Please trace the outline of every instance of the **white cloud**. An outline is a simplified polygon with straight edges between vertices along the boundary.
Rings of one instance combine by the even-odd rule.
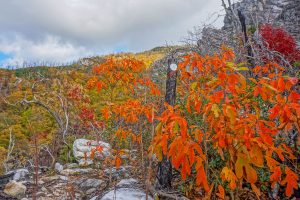
[[[88,56],[93,54],[83,47],[77,47],[72,44],[68,42],[64,42],[57,37],[52,36],[48,35],[43,40],[36,42],[24,39],[20,36],[17,36],[11,41],[0,38],[0,48],[3,53],[13,56],[3,61],[3,65],[22,65],[24,61],[31,62],[45,61],[47,62],[58,63],[71,62],[83,56]]]
[[[82,57],[88,54],[95,54],[111,52],[120,47],[130,51],[139,51],[151,48],[160,45],[164,45],[166,41],[176,43],[186,34],[187,30],[203,22],[207,23],[213,19],[207,19],[211,13],[221,10],[221,0],[212,0],[208,1],[204,0],[42,0],[0,0],[0,52],[10,52],[14,59],[19,60],[52,60],[65,61]],[[218,21],[216,25],[220,27],[222,22]]]

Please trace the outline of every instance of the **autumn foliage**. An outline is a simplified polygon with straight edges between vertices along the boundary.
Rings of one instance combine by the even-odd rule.
[[[196,53],[192,53],[184,57],[183,61],[179,64],[180,74],[179,97],[178,104],[174,107],[166,105],[167,109],[158,119],[159,123],[156,129],[156,134],[152,144],[156,150],[156,154],[160,159],[162,154],[167,155],[176,169],[180,170],[183,181],[190,176],[195,176],[195,185],[203,188],[207,193],[212,190],[214,185],[218,184],[218,196],[224,199],[224,187],[234,190],[243,189],[243,183],[249,183],[252,189],[258,197],[261,195],[258,171],[265,170],[269,172],[270,187],[274,188],[276,184],[284,185],[286,196],[290,197],[295,189],[297,189],[299,180],[296,160],[297,150],[286,145],[283,135],[287,136],[289,132],[293,130],[300,131],[299,123],[300,117],[300,94],[293,89],[299,80],[284,75],[284,68],[275,63],[268,63],[263,66],[256,66],[252,72],[259,78],[249,78],[244,76],[242,72],[249,69],[243,65],[234,63],[235,56],[231,50],[223,48],[221,55],[207,56],[202,56]],[[224,161],[220,169],[211,169],[209,166],[216,154]],[[223,182],[218,182],[218,176]]]
[[[260,27],[260,33],[266,45],[269,50],[278,52],[284,56],[288,61],[292,63],[300,60],[300,51],[297,47],[296,42],[292,35],[288,34],[283,28],[279,28],[271,27],[273,26],[267,24]]]
[[[154,109],[153,98],[154,97],[161,94],[158,88],[146,74],[147,69],[149,66],[142,61],[131,56],[126,55],[119,57],[110,57],[103,63],[93,68],[94,77],[93,77],[88,81],[87,86],[90,90],[96,90],[99,95],[102,96],[101,102],[101,107],[99,111],[106,128],[109,133],[110,142],[117,142],[112,151],[114,158],[114,162],[118,168],[121,164],[121,156],[125,154],[120,145],[123,142],[129,142],[140,144],[142,143],[143,132],[141,130],[143,124],[153,122]],[[138,126],[133,126],[135,124]]]

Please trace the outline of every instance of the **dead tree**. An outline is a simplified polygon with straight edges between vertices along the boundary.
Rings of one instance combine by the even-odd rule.
[[[247,51],[247,59],[248,63],[251,68],[254,68],[255,64],[254,65],[253,55],[253,51],[251,45],[249,43],[249,39],[247,33],[246,23],[246,19],[245,17],[239,9],[238,11],[238,15],[240,23],[241,23],[242,31],[244,35],[244,45]]]
[[[171,188],[172,176],[172,166],[170,161],[165,154],[162,159],[158,164],[157,177],[157,183],[156,188],[159,189],[169,189]],[[172,58],[168,61],[167,79],[166,84],[166,91],[165,100],[168,104],[173,106],[175,105],[176,97],[176,91],[177,71],[177,65],[172,62],[174,62]]]

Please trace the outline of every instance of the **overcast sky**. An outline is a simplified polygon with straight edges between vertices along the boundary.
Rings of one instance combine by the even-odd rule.
[[[75,60],[81,57],[125,51],[137,52],[168,44],[178,44],[183,37],[187,35],[187,31],[192,29],[196,26],[214,21],[216,14],[213,18],[212,13],[222,11],[221,0],[0,0],[0,65],[14,64],[19,63],[20,65],[24,61],[34,62],[38,61],[67,62]],[[213,24],[218,27],[222,27],[223,19],[220,18]]]

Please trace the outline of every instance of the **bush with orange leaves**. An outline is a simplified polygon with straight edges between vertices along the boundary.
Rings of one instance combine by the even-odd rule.
[[[263,170],[270,174],[269,181],[266,186],[272,188],[279,184],[285,187],[285,194],[288,198],[293,194],[293,190],[298,188],[299,176],[299,163],[297,166],[296,157],[300,155],[296,148],[289,147],[281,136],[291,130],[300,131],[300,94],[295,91],[294,87],[299,82],[297,78],[288,77],[284,75],[284,68],[275,63],[268,63],[263,66],[256,66],[253,71],[257,78],[247,78],[240,72],[249,70],[245,65],[234,63],[235,55],[231,50],[223,47],[221,55],[203,56],[196,53],[188,54],[179,65],[180,77],[178,104],[174,107],[168,106],[165,112],[158,118],[159,122],[152,145],[156,152],[156,156],[160,159],[162,154],[166,155],[171,160],[173,167],[180,171],[183,181],[190,177],[194,182],[194,186],[202,187],[208,195],[214,189],[214,185],[218,185],[217,189],[219,198],[225,199],[225,187],[232,191],[242,189],[243,184],[247,182],[259,199],[262,194],[260,187],[263,183],[259,180],[258,171]],[[220,168],[210,168],[215,157],[222,159]]]

